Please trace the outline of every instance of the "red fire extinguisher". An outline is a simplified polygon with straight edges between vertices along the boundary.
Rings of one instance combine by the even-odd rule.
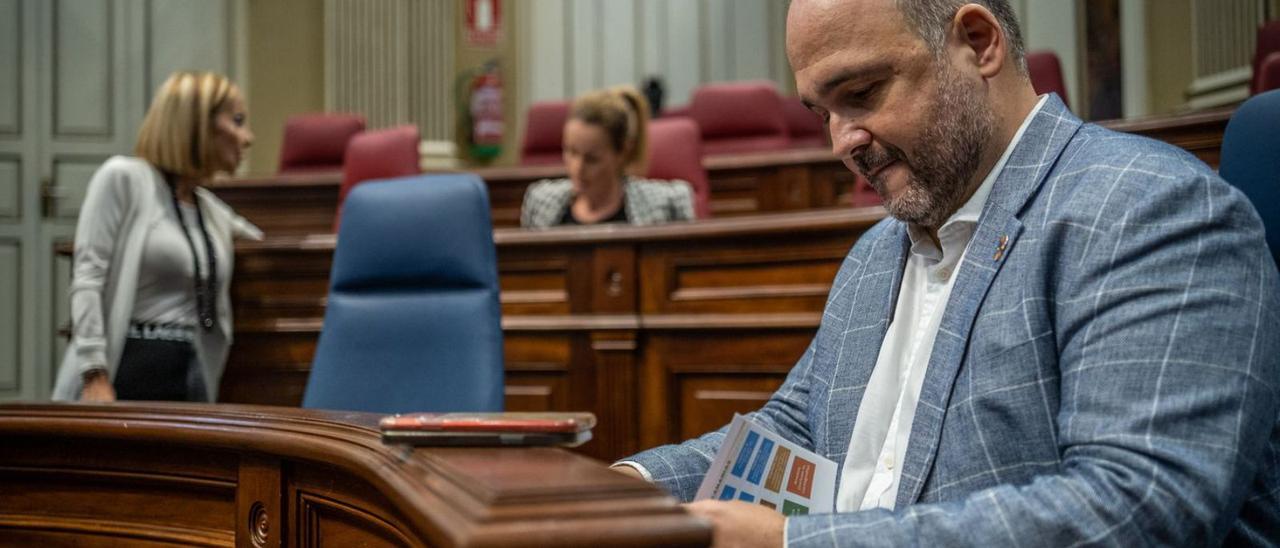
[[[470,131],[469,145],[472,157],[484,161],[490,160],[500,155],[504,132],[504,122],[501,78],[496,61],[491,61],[471,78],[467,113],[470,119],[469,127]]]

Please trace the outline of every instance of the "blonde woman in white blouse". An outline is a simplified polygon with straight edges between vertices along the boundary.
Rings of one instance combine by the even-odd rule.
[[[117,156],[107,160],[91,179],[77,225],[71,290],[72,338],[63,360],[54,391],[55,400],[112,401],[118,399],[212,401],[215,397],[232,336],[228,288],[232,271],[233,237],[261,238],[261,233],[203,187],[215,174],[233,172],[241,162],[243,150],[252,143],[244,100],[238,88],[222,75],[204,72],[176,72],[159,88],[139,131],[134,157]]]

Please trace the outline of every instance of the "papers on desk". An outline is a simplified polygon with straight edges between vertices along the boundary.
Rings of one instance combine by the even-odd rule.
[[[833,512],[837,466],[834,462],[798,446],[763,428],[741,415],[735,415],[725,439],[699,489],[695,499],[739,500],[764,506],[787,515]]]

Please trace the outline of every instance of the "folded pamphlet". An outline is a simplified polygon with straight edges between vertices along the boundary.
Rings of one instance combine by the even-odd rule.
[[[739,500],[764,506],[786,515],[828,513],[834,510],[836,467],[834,462],[805,449],[758,425],[742,415],[735,415],[724,440],[697,493],[696,499]]]

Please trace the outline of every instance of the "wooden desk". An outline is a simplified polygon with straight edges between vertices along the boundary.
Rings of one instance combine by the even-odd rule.
[[[876,198],[856,191],[854,176],[825,148],[819,148],[708,157],[704,159],[711,190],[711,209],[715,218],[761,213],[856,205],[874,205]],[[223,199],[243,215],[272,235],[295,235],[330,232],[341,178],[339,172],[305,175],[280,176],[222,181],[210,187]],[[1189,150],[1211,166],[1218,166],[1223,132],[1233,110],[1229,108],[1131,120],[1102,121],[1104,127],[1159,139]],[[566,177],[563,166],[484,168],[475,170],[488,184],[494,225],[498,227],[518,226],[520,207],[525,189],[533,180]]]
[[[783,380],[816,331],[833,276],[858,235],[884,216],[880,207],[783,213],[649,227],[601,226],[537,231],[495,230],[502,302],[506,371],[506,402],[508,410],[588,410],[601,419],[593,441],[580,448],[585,453],[608,461],[654,445],[681,440],[725,424],[733,413],[756,409]],[[232,295],[237,332],[222,383],[221,402],[299,405],[321,326],[334,240],[331,234],[239,244]]]
[[[655,487],[610,471],[601,463],[555,448],[408,448],[380,443],[373,414],[329,413],[271,407],[187,404],[111,405],[36,405],[0,404],[0,542],[4,546],[489,546],[708,546],[711,532]]]

